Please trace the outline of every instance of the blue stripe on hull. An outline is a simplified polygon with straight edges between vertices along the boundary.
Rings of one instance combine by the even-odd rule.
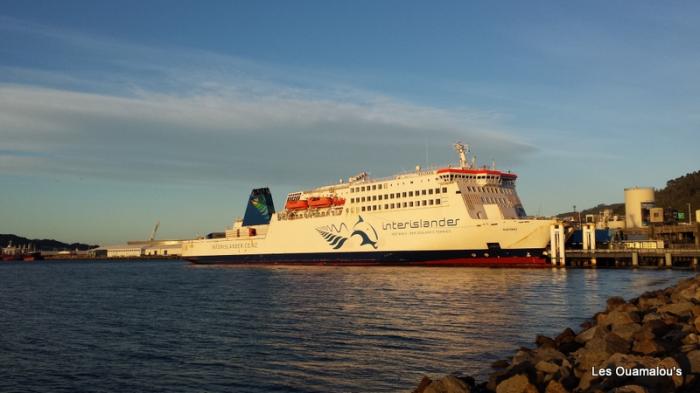
[[[265,254],[185,257],[188,261],[198,264],[281,264],[290,265],[295,264],[360,265],[468,265],[491,266],[507,265],[511,266],[534,265],[542,265],[546,263],[543,249],[515,249],[507,250],[499,249],[498,250],[418,251],[334,253]]]

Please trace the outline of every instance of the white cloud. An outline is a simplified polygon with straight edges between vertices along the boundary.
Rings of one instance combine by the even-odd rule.
[[[416,103],[349,85],[325,71],[282,67],[202,51],[177,48],[153,48],[2,18],[2,30],[23,35],[26,40],[54,48],[63,48],[62,53],[77,53],[82,66],[51,70],[5,66],[0,85],[0,155],[5,162],[0,172],[53,175],[75,174],[132,181],[223,181],[235,177],[238,181],[312,184],[319,181],[333,181],[369,168],[379,175],[424,162],[427,143],[436,163],[452,160],[451,144],[460,139],[475,146],[484,158],[494,157],[504,164],[513,163],[536,149],[505,128],[498,113],[460,108],[446,108]],[[22,159],[21,165],[7,164]],[[78,59],[60,59],[69,63]]]
[[[276,94],[243,94],[233,89],[210,90],[205,94],[168,94],[146,91],[127,97],[16,85],[0,85],[0,137],[6,150],[40,154],[33,157],[46,166],[42,171],[55,174],[79,172],[99,176],[114,176],[138,179],[143,176],[183,177],[187,179],[229,176],[256,177],[252,168],[258,167],[273,180],[281,180],[295,170],[301,172],[301,178],[307,178],[306,174],[325,176],[333,174],[347,175],[372,163],[375,168],[415,163],[411,155],[422,150],[426,137],[432,146],[443,145],[443,151],[449,154],[449,143],[461,139],[483,146],[484,150],[508,155],[512,159],[533,149],[506,133],[479,114],[404,103],[387,97],[369,96],[364,99],[318,98],[314,92],[295,91],[293,95],[283,88]],[[151,169],[131,168],[129,164],[138,162]],[[3,171],[18,171],[18,166],[4,166]],[[117,162],[126,162],[121,172],[116,167]],[[237,174],[236,166],[247,169]],[[37,171],[37,166],[28,166],[30,171]]]

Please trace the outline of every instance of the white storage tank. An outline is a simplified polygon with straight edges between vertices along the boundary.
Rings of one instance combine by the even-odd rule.
[[[637,228],[647,226],[649,221],[649,209],[654,206],[655,198],[654,189],[649,187],[625,188],[625,220],[627,228]]]

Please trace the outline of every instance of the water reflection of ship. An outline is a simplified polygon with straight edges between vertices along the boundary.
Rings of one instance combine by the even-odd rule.
[[[2,261],[30,261],[43,260],[41,252],[37,251],[34,244],[15,246],[14,247],[11,240],[6,247],[2,248]]]

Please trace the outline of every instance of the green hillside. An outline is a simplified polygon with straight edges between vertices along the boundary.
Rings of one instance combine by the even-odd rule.
[[[679,211],[688,213],[688,203],[690,203],[693,217],[695,210],[700,209],[700,170],[668,181],[665,188],[656,191],[656,206],[663,207],[671,207]]]
[[[665,208],[670,207],[687,214],[688,210],[688,203],[690,203],[693,217],[695,210],[700,209],[700,170],[699,170],[668,181],[665,187],[655,191],[656,206]],[[611,204],[600,204],[594,207],[582,210],[580,215],[593,214],[598,214],[607,208],[612,209],[614,215],[625,215],[625,209],[624,203],[613,203]],[[567,212],[556,215],[559,217],[573,216],[574,212]]]
[[[70,244],[51,239],[31,239],[11,234],[0,234],[0,248],[8,246],[9,242],[11,241],[13,246],[32,246],[38,250],[49,251],[70,251],[78,249],[79,250],[86,250],[98,247],[97,245],[91,245],[79,243],[70,243]]]

